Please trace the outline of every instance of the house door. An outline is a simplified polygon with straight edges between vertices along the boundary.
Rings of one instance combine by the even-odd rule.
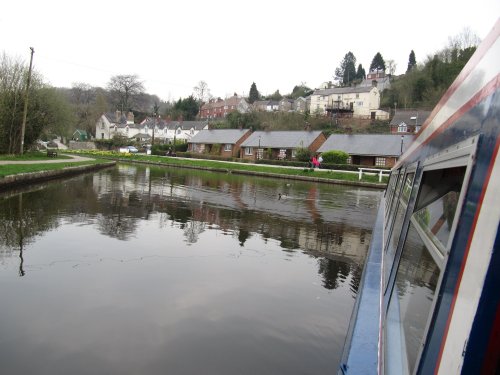
[[[361,161],[361,159],[359,155],[351,155],[352,164],[355,165],[360,165]]]

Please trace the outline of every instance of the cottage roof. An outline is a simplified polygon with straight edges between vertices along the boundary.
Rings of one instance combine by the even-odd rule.
[[[403,152],[407,149],[414,139],[414,135],[406,135],[404,136],[388,134],[358,134],[354,135],[346,134],[332,134],[323,144],[318,150],[318,152],[323,152],[335,150],[343,151],[349,154],[354,155],[379,156],[399,156],[401,153],[401,143],[403,140]]]
[[[151,128],[155,125],[160,129],[166,128],[170,130],[174,130],[180,127],[183,130],[189,130],[192,128],[195,130],[201,130],[208,125],[208,121],[168,121],[161,119],[156,120],[148,117],[140,124],[140,128],[144,128],[145,125]]]
[[[322,131],[256,131],[246,140],[242,143],[241,147],[255,147],[270,148],[287,148],[308,147],[321,135]]]
[[[122,113],[120,115],[119,113],[119,118],[117,122],[117,114],[114,112],[108,112],[103,114],[109,122],[109,123],[114,124],[125,124],[127,123],[127,119],[126,115]]]
[[[404,110],[397,110],[391,121],[390,120],[390,125],[397,126],[404,122],[407,125],[417,125],[421,126],[426,120],[430,116],[431,111]]]
[[[251,131],[248,129],[213,129],[209,130],[203,130],[193,136],[189,143],[217,144],[215,143],[226,144],[234,144],[243,137],[247,133]]]

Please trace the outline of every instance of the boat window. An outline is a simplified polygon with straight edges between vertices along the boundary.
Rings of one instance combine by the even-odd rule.
[[[388,204],[387,202],[389,201],[392,196],[395,187],[395,183],[398,177],[398,171],[393,171],[390,176],[388,184],[386,190],[386,205]]]
[[[428,318],[431,311],[433,301],[435,294],[440,273],[440,269],[431,254],[415,227],[414,223],[411,223],[399,266],[387,316],[385,356],[386,360],[386,374],[402,374],[413,373],[424,336]]]
[[[406,174],[402,188],[401,197],[397,205],[397,209],[392,231],[389,233],[390,238],[386,246],[386,264],[389,265],[385,270],[385,286],[388,283],[392,265],[397,248],[401,235],[401,233],[407,207],[411,192],[415,173],[411,172]]]
[[[403,201],[407,204],[409,200],[413,184],[414,173],[413,172],[407,174],[403,185],[402,197]]]
[[[413,373],[424,341],[432,310],[440,275],[443,268],[446,251],[451,244],[452,228],[466,172],[466,166],[424,170],[420,184],[419,192],[399,262],[387,313],[386,328],[386,345],[385,349],[388,373]],[[408,173],[403,186],[397,216],[390,242],[395,250],[400,235],[402,218],[410,195],[407,186],[410,177]],[[389,350],[396,350],[396,345],[399,345],[398,354],[393,358]]]
[[[386,229],[388,224],[392,222],[392,219],[394,211],[396,206],[395,202],[399,199],[399,195],[403,173],[399,173],[397,180],[396,185],[390,198],[388,204],[388,211],[387,209],[388,214],[386,218],[387,222],[385,223]]]

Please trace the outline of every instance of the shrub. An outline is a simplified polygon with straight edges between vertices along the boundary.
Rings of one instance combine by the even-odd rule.
[[[349,156],[346,152],[337,150],[333,150],[331,151],[324,152],[320,155],[323,157],[323,161],[324,163],[335,164],[346,164]]]
[[[306,148],[301,147],[296,149],[295,156],[298,161],[304,162],[308,162],[311,158],[313,153],[310,150]]]

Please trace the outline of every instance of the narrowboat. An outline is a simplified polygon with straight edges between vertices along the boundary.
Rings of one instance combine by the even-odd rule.
[[[500,210],[500,88],[500,19],[496,24],[433,110],[412,144],[401,157],[393,169],[383,198],[380,204],[369,250],[344,349],[338,374],[499,374],[500,328],[500,236],[499,232]]]

